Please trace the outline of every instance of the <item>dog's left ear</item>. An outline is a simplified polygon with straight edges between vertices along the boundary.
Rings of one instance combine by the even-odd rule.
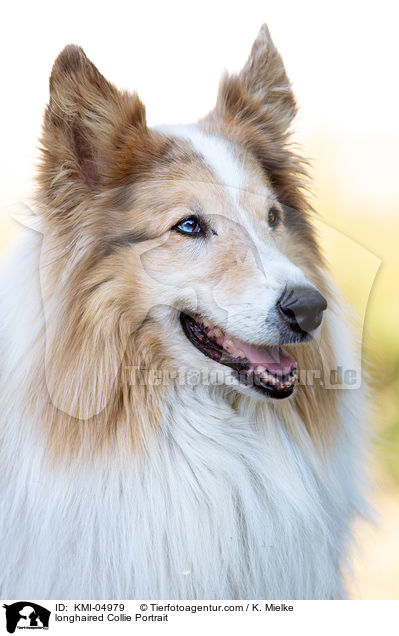
[[[255,126],[260,134],[276,133],[283,134],[289,126],[296,113],[296,106],[294,96],[284,66],[282,59],[272,40],[267,27],[264,23],[254,43],[249,57],[245,65],[238,75],[225,75],[220,84],[215,114],[230,123],[236,122],[251,123]]]
[[[272,40],[267,26],[263,25],[254,43],[249,57],[243,69],[236,75],[225,74],[220,83],[216,106],[204,122],[219,130],[226,136],[253,153],[272,180],[278,193],[286,204],[296,208],[300,202],[297,195],[295,174],[302,173],[301,159],[291,152],[287,145],[291,123],[296,114],[296,102],[281,57]]]

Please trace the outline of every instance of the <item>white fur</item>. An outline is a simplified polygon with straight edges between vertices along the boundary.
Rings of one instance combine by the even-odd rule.
[[[362,508],[358,474],[359,447],[362,443],[362,399],[358,391],[342,391],[341,409],[342,431],[335,446],[322,462],[300,421],[291,423],[301,432],[302,443],[298,444],[282,422],[277,404],[269,402],[261,411],[250,397],[243,400],[240,414],[233,410],[220,388],[200,387],[180,387],[166,402],[159,432],[141,466],[133,459],[128,463],[111,454],[108,463],[50,469],[45,462],[45,442],[31,413],[25,410],[25,385],[37,356],[44,356],[43,335],[38,339],[43,324],[38,277],[39,236],[33,236],[16,252],[0,283],[0,406],[1,462],[0,485],[1,513],[0,592],[3,598],[259,598],[282,599],[307,598],[341,598],[344,594],[338,565],[345,565],[344,555],[351,517]],[[337,317],[337,329],[345,329]]]
[[[232,151],[232,144],[218,136],[205,134],[195,123],[190,125],[170,125],[158,126],[158,130],[172,136],[183,138],[190,142],[196,152],[202,156],[208,166],[216,176],[221,184],[228,188],[231,196],[236,200],[245,186],[246,181],[245,174],[239,161]]]

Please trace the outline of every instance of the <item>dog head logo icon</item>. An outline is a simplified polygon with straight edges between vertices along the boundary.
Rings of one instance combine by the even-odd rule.
[[[15,632],[16,628],[33,629],[48,629],[49,619],[51,612],[45,608],[35,603],[28,601],[21,601],[8,605],[4,604],[3,606],[6,611],[6,625],[7,631],[11,634]]]

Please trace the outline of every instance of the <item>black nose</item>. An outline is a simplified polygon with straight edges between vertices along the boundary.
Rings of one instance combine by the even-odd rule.
[[[277,304],[279,310],[285,322],[295,331],[300,331],[308,333],[317,328],[321,324],[323,311],[327,308],[327,303],[325,299],[315,288],[302,286],[286,288],[282,296]]]

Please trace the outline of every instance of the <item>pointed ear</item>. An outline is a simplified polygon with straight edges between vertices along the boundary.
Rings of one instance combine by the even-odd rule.
[[[239,78],[252,100],[258,104],[260,108],[271,110],[277,109],[281,125],[289,126],[296,113],[296,106],[294,96],[285,69],[282,59],[273,42],[266,24],[263,24],[254,43],[249,57],[245,65],[239,74]]]
[[[70,44],[60,54],[54,64],[50,79],[50,101],[45,114],[42,140],[43,158],[39,179],[46,193],[54,201],[61,189],[86,190],[100,190],[105,187],[121,184],[134,177],[141,170],[152,155],[159,152],[160,135],[149,131],[146,125],[145,109],[137,95],[119,91],[104,78],[80,47]]]
[[[296,207],[304,202],[300,199],[297,186],[300,176],[305,172],[300,158],[293,153],[287,145],[290,132],[290,125],[296,113],[295,99],[280,55],[274,45],[267,27],[263,25],[253,45],[249,58],[241,71],[235,75],[224,75],[220,84],[216,106],[205,121],[212,126],[221,129],[222,133],[253,153],[271,179],[274,186],[286,205]]]
[[[243,119],[249,116],[250,110],[257,113],[259,118],[263,115],[264,119],[278,127],[282,131],[287,129],[296,113],[296,106],[293,94],[281,57],[272,40],[267,27],[264,23],[254,43],[249,57],[245,65],[238,75],[225,75],[220,84],[216,110],[219,115],[228,118]]]

